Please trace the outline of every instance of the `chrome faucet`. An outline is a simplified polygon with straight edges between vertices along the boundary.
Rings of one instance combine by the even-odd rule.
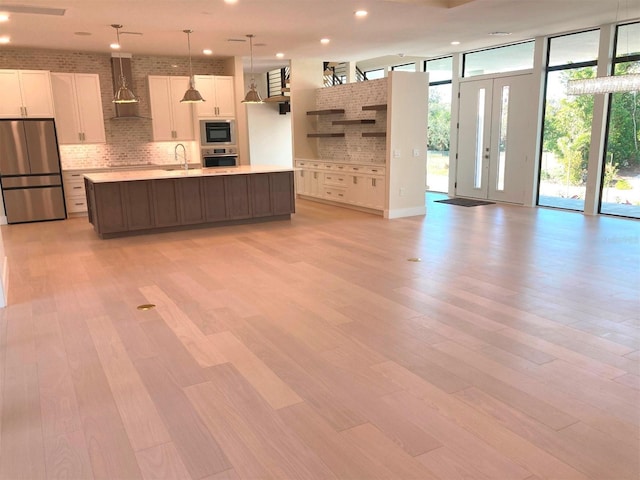
[[[184,169],[188,171],[188,164],[185,146],[180,143],[175,146],[174,151],[174,158],[176,163],[179,163],[178,147],[182,147],[182,156],[184,164]]]

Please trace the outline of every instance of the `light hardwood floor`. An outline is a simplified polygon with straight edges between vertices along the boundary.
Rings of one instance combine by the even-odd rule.
[[[86,219],[1,227],[10,264],[10,305],[0,312],[0,479],[149,479],[473,479],[520,480],[551,479],[638,480],[640,472],[640,300],[640,222],[499,205],[466,208],[429,202],[427,216],[392,220],[298,200],[298,213],[289,221],[102,240],[95,235]],[[158,305],[151,311],[136,310],[144,302]]]

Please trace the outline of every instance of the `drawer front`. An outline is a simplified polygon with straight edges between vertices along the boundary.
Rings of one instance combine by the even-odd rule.
[[[296,166],[299,167],[305,167],[307,166],[309,162],[305,161],[297,160],[296,162]]]
[[[324,198],[331,200],[343,202],[346,201],[346,189],[325,187],[323,193]]]
[[[78,197],[65,197],[66,208],[68,213],[87,212],[87,205],[86,198]]]
[[[348,167],[348,171],[352,172],[361,173],[365,172],[367,167],[361,166],[357,166],[351,165],[349,166]]]
[[[331,173],[324,173],[324,184],[326,185],[339,186],[343,186],[347,185],[347,176],[343,174]]]
[[[68,196],[81,196],[81,197],[85,196],[85,188],[84,183],[70,182],[71,183],[65,182],[64,185],[65,195]]]
[[[385,168],[383,167],[374,167],[368,166],[370,167],[366,167],[365,172],[370,174],[377,175],[385,175]]]

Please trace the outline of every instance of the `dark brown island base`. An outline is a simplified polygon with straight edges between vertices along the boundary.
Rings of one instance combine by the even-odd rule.
[[[273,220],[290,219],[295,210],[295,198],[293,170],[289,168],[241,166],[237,167],[167,171],[163,170],[152,170],[86,174],[85,181],[89,221],[102,239],[128,235],[166,231],[204,226],[223,225]]]

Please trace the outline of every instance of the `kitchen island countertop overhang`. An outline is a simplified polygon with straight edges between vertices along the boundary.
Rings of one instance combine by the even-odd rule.
[[[89,173],[84,175],[89,219],[97,233],[103,238],[197,227],[290,219],[295,210],[295,188],[292,168],[272,166],[240,166],[236,167],[192,169],[188,170],[143,170],[116,172]]]
[[[106,172],[94,172],[84,174],[84,177],[95,183],[143,180],[168,179],[176,178],[193,177],[218,176],[223,175],[242,175],[260,173],[287,172],[293,172],[293,168],[274,166],[261,166],[241,165],[243,166],[227,167],[191,168],[187,170],[175,167],[166,169],[148,169]]]

